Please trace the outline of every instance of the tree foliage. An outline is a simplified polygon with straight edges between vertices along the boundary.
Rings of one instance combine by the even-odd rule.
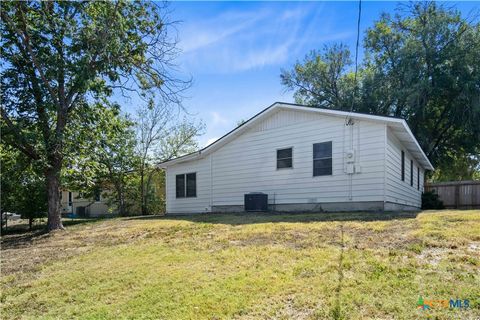
[[[174,105],[162,103],[155,103],[152,101],[141,107],[137,110],[136,123],[136,134],[137,138],[136,153],[138,160],[137,172],[139,176],[140,190],[141,214],[158,213],[160,200],[156,191],[155,193],[155,182],[164,183],[163,175],[159,171],[156,164],[187,153],[192,152],[198,148],[195,138],[202,133],[204,126],[202,122],[198,122],[185,116],[181,117],[181,112]]]
[[[46,216],[47,208],[47,195],[45,185],[45,180],[43,176],[34,165],[36,163],[22,155],[19,151],[11,147],[2,144],[0,147],[0,161],[2,166],[1,181],[1,193],[2,195],[0,212],[11,212],[19,214],[25,219],[29,219],[30,228],[34,219]]]
[[[463,177],[479,169],[478,154],[480,147],[480,66],[480,23],[469,21],[457,11],[434,2],[414,2],[408,5],[400,4],[395,15],[383,14],[366,33],[364,40],[365,58],[359,69],[358,91],[355,90],[349,49],[341,44],[325,48],[323,52],[314,51],[302,62],[298,62],[291,71],[282,71],[281,79],[286,88],[295,91],[295,100],[299,103],[322,107],[356,111],[401,117],[405,119],[433,164],[438,167],[443,174],[448,175],[453,160],[468,164],[463,173],[451,176]]]
[[[113,210],[120,215],[130,214],[138,199],[138,180],[136,173],[139,163],[139,159],[135,152],[135,141],[134,122],[120,112],[119,105],[98,105],[87,117],[83,117],[75,122],[79,125],[68,129],[72,131],[72,138],[68,139],[71,152],[62,174],[64,185],[71,190],[81,191],[84,198],[93,199],[98,192],[103,192]]]
[[[48,230],[63,228],[60,217],[60,175],[67,153],[65,149],[67,128],[72,125],[74,119],[94,113],[99,103],[105,103],[116,91],[125,94],[135,92],[144,97],[154,97],[168,103],[180,103],[182,93],[188,86],[189,82],[180,80],[174,76],[171,68],[177,52],[175,39],[170,36],[170,24],[163,7],[157,3],[121,1],[78,1],[41,2],[33,1],[5,2],[1,2],[1,79],[2,91],[1,95],[2,141],[22,152],[24,156],[36,162],[46,180],[48,195]]]

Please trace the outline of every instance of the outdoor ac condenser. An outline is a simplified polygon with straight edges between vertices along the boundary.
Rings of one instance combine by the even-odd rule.
[[[252,193],[245,194],[244,197],[244,210],[248,212],[266,212],[268,209],[268,195],[260,192],[250,192]]]

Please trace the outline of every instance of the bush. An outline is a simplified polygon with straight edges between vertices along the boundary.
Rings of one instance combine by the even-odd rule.
[[[438,194],[436,192],[432,191],[429,191],[422,193],[422,209],[443,209],[445,208],[443,203],[439,198]]]

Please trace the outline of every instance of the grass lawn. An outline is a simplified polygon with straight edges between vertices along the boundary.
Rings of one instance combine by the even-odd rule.
[[[69,225],[67,231],[50,234],[36,232],[6,235],[2,238],[1,287],[2,319],[123,319],[376,319],[480,319],[480,210],[464,211],[426,211],[419,214],[369,214],[215,215],[145,218],[120,218]],[[419,295],[426,300],[469,299],[470,307],[466,309],[434,307],[430,310],[417,310]]]

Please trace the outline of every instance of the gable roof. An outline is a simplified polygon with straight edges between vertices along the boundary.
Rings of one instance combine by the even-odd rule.
[[[292,110],[297,111],[310,112],[339,117],[349,117],[354,119],[365,120],[387,124],[398,139],[415,158],[424,169],[429,170],[435,170],[420,146],[404,119],[395,117],[385,116],[380,116],[368,114],[315,107],[289,103],[279,102],[274,103],[226,134],[207,146],[195,152],[169,160],[159,163],[157,167],[165,168],[171,165],[192,160],[203,157],[218,149],[275,112],[279,110]]]

